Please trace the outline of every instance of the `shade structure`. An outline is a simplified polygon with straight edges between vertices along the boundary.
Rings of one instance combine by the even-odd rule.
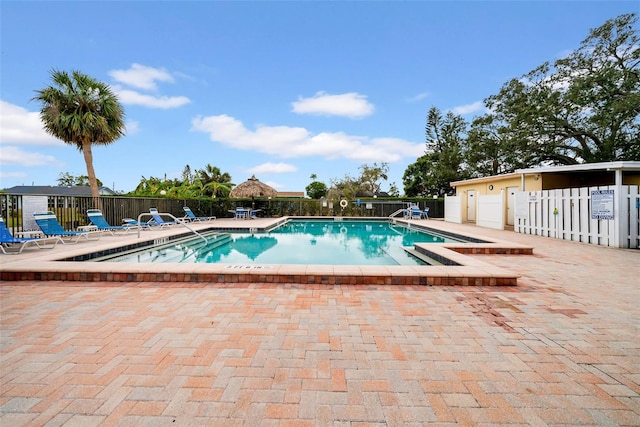
[[[236,186],[230,193],[230,197],[235,198],[273,197],[277,197],[277,191],[268,185],[261,182],[254,175],[246,181]]]

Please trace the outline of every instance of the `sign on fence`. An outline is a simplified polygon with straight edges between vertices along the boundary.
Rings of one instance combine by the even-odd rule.
[[[595,219],[614,220],[614,189],[609,189],[607,190],[591,190],[591,218]]]
[[[516,192],[516,222],[513,227],[516,232],[557,238],[599,245],[626,248],[640,248],[640,188],[636,185],[623,185],[619,186],[588,187],[547,190],[532,192]],[[536,198],[530,197],[535,194]]]

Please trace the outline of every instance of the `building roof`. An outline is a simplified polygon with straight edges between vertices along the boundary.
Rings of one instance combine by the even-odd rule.
[[[304,192],[280,192],[280,190],[277,194],[277,197],[291,197],[304,198]]]
[[[571,165],[555,166],[546,166],[522,169],[519,169],[512,173],[490,176],[450,182],[451,187],[462,185],[478,183],[494,181],[504,179],[519,177],[523,175],[535,175],[549,173],[563,173],[595,171],[640,171],[640,161],[619,161],[617,162],[609,162],[591,163]]]
[[[91,190],[89,186],[15,186],[4,190],[7,194],[22,195],[35,195],[58,196],[75,196],[79,197],[84,196],[91,196]],[[99,187],[99,193],[102,195],[117,195],[114,191],[107,187]]]
[[[494,175],[491,176],[475,178],[464,180],[457,181],[453,182],[450,182],[450,186],[453,187],[464,184],[470,184],[495,181],[503,179],[516,178],[520,177],[523,174],[517,173],[510,173],[506,174]]]
[[[591,163],[572,165],[555,166],[537,167],[525,169],[520,169],[516,170],[516,173],[521,174],[534,174],[545,173],[568,172],[590,171],[597,170],[605,170],[612,171],[616,170],[629,171],[640,171],[640,161],[619,161],[615,162],[609,162]]]

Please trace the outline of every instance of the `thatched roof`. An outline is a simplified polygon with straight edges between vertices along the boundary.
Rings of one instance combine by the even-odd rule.
[[[235,198],[262,197],[276,197],[278,193],[275,189],[259,181],[254,175],[246,181],[236,186],[230,193],[230,197]]]

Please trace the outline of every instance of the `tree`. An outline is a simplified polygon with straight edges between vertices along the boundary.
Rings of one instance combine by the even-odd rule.
[[[348,199],[354,199],[357,193],[360,189],[360,181],[346,174],[343,178],[339,179],[335,178],[330,180],[331,184],[331,188],[328,192],[329,197],[334,199],[342,197],[346,197]]]
[[[637,14],[626,14],[607,21],[600,27],[592,30],[581,46],[566,57],[556,60],[553,64],[545,63],[519,79],[513,79],[505,84],[497,95],[491,96],[485,101],[488,108],[494,112],[495,119],[505,124],[514,151],[525,153],[530,159],[530,166],[542,163],[569,164],[626,160],[640,160],[640,37],[634,27],[637,22]]]
[[[433,194],[442,196],[451,192],[450,182],[466,178],[466,173],[463,169],[463,163],[462,146],[465,140],[464,135],[467,125],[463,118],[449,111],[444,118],[441,113],[435,106],[428,111],[425,130],[426,136],[426,154],[417,159],[416,163],[409,165],[402,177],[406,196],[425,196]]]
[[[59,186],[89,186],[89,179],[87,175],[73,176],[69,172],[65,172],[59,174],[57,181]],[[96,178],[97,186],[102,188],[103,184],[100,179]]]
[[[312,181],[305,189],[307,196],[313,199],[319,199],[327,195],[328,190],[326,185],[322,182],[316,181]]]
[[[400,193],[398,188],[395,182],[392,182],[390,185],[389,192],[388,192],[391,197],[396,197],[396,198],[400,196]]]
[[[92,144],[106,145],[111,144],[124,135],[125,126],[124,121],[124,111],[117,98],[109,86],[77,71],[72,71],[71,75],[65,71],[52,70],[51,75],[53,86],[37,91],[37,96],[33,98],[42,104],[40,115],[46,132],[70,145],[75,145],[77,149],[83,153],[92,196],[95,200],[99,200],[99,191],[93,164]]]
[[[373,162],[373,165],[363,164],[359,169],[361,173],[359,181],[360,181],[360,185],[363,190],[370,192],[374,195],[379,194],[381,186],[379,181],[388,179],[388,172],[389,170],[388,163],[383,162],[379,165]]]
[[[75,185],[75,177],[70,174],[69,172],[65,172],[63,173],[61,172],[58,177],[57,181],[59,186],[71,186]]]
[[[432,167],[431,158],[425,154],[417,159],[416,161],[408,166],[403,175],[404,193],[409,197],[424,197],[429,195],[430,191],[428,180],[428,175],[424,172],[428,170]]]
[[[228,173],[222,173],[218,167],[207,164],[205,168],[201,170],[196,170],[193,174],[189,165],[186,165],[182,173],[181,179],[169,179],[165,178],[148,177],[150,178],[141,177],[141,181],[133,192],[134,195],[149,196],[167,195],[171,197],[189,198],[206,197],[227,197],[234,184],[230,183],[231,177]]]
[[[467,175],[473,178],[514,172],[516,169],[529,167],[533,161],[530,151],[518,143],[519,139],[505,124],[500,122],[492,114],[487,114],[474,119],[468,132],[466,143],[462,146]]]
[[[197,180],[201,181],[198,185],[202,188],[203,195],[214,197],[227,197],[234,185],[231,181],[231,177],[229,173],[222,173],[220,168],[207,164],[204,169],[196,171]]]

